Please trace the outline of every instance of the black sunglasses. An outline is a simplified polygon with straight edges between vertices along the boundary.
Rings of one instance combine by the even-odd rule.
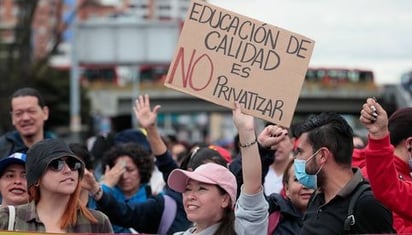
[[[82,165],[82,163],[78,160],[74,158],[70,157],[66,159],[61,159],[63,158],[53,160],[49,163],[48,168],[54,171],[59,171],[63,170],[65,162],[71,170],[74,171],[81,169]]]

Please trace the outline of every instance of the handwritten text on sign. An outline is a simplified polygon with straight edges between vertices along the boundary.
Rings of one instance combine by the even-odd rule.
[[[234,100],[240,103],[245,107],[245,112],[271,122],[286,126],[290,125],[314,45],[314,41],[286,30],[225,10],[202,1],[193,0],[189,9],[180,37],[176,53],[170,66],[165,85],[169,87],[233,109]]]

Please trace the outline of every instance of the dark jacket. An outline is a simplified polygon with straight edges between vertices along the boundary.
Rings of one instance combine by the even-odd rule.
[[[12,154],[18,152],[22,153],[26,153],[28,149],[28,148],[24,143],[18,131],[14,130],[6,133],[2,136],[0,138],[0,159],[7,157]],[[45,132],[45,134],[44,139],[53,138],[55,137],[49,132]]]
[[[275,151],[270,149],[264,148],[259,144],[259,153],[261,158],[262,172],[262,185],[264,184],[264,180],[267,173],[271,164],[274,162]],[[242,164],[241,156],[239,155],[230,163],[229,167],[228,167],[231,172],[235,175],[237,183],[237,197],[239,197],[240,193],[241,186],[243,185],[243,181]]]
[[[171,197],[176,203],[177,209],[175,218],[167,234],[173,234],[173,232],[184,231],[189,228],[192,224],[187,218],[186,212],[184,210],[182,194],[171,189],[166,185],[163,190],[163,193]],[[170,174],[173,170],[178,168],[178,166],[172,157],[169,151],[166,151],[163,155],[156,156],[156,160],[155,164],[162,173],[164,181],[166,182]]]
[[[355,204],[354,211],[355,224],[351,228],[350,232],[344,231],[344,222],[348,215],[348,209],[351,198],[361,184],[369,183],[362,177],[360,169],[353,169],[354,173],[352,178],[331,200],[326,203],[324,194],[321,190],[315,191],[310,200],[303,219],[304,222],[301,234],[343,234],[347,233],[354,234],[379,234],[383,233],[388,234],[396,232],[392,226],[393,220],[391,211],[386,208],[376,199],[372,193],[362,193]]]
[[[107,215],[112,223],[125,227],[131,227],[140,233],[157,234],[165,204],[164,194],[165,194],[173,198],[177,203],[177,209],[175,218],[167,233],[168,234],[173,234],[173,233],[185,230],[190,226],[190,222],[188,221],[184,212],[181,194],[166,188],[163,195],[162,193],[148,199],[144,202],[129,205],[123,202],[119,202],[111,194],[104,193],[101,199],[96,202],[97,206],[97,209],[101,211]]]
[[[7,132],[7,133],[0,137],[0,159],[2,159],[10,155],[15,152],[26,153],[28,149],[24,144],[22,138],[21,140],[20,134],[16,131],[10,131],[12,132]]]
[[[280,213],[280,218],[278,223],[274,231],[269,235],[289,235],[300,234],[301,229],[303,224],[303,213],[298,210],[291,202],[291,201],[279,194],[273,193],[266,198],[269,204],[269,214],[276,213]]]

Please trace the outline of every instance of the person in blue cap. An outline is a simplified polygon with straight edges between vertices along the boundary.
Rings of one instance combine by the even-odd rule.
[[[27,190],[27,184],[25,166],[26,154],[20,153],[15,153],[5,158],[0,161],[0,192],[2,199],[1,206],[18,205],[27,203],[29,200],[29,196]]]

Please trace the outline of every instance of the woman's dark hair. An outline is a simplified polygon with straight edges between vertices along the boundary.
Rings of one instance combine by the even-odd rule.
[[[290,170],[293,165],[294,161],[294,159],[290,159],[283,173],[282,180],[283,187],[289,183],[289,174]]]
[[[152,155],[144,149],[141,145],[134,143],[128,143],[124,144],[115,145],[104,154],[104,165],[108,165],[113,168],[116,160],[121,156],[129,156],[132,160],[138,169],[141,179],[141,183],[148,183],[152,175],[154,168],[154,161]]]
[[[211,162],[227,167],[228,162],[215,150],[212,149],[208,147],[194,147],[181,163],[180,168],[186,170],[190,169],[194,170],[201,165],[205,163]]]
[[[412,107],[408,107],[404,108],[401,108],[396,111],[389,117],[388,122],[388,128],[389,130],[391,143],[395,146],[399,145],[402,141],[403,140],[407,138],[412,136],[412,129],[411,125],[412,117]]]
[[[183,151],[177,154],[176,159],[177,162],[179,166],[181,165],[182,161],[184,161],[187,155],[188,155],[188,151],[186,150]]]
[[[216,229],[215,235],[223,235],[221,234],[228,235],[236,235],[234,228],[235,215],[234,212],[233,208],[231,208],[231,201],[228,206],[224,209],[224,213],[221,221],[219,222],[221,223],[217,230]],[[223,189],[221,187],[217,186],[218,189],[220,194],[223,195],[224,195],[228,193]]]

